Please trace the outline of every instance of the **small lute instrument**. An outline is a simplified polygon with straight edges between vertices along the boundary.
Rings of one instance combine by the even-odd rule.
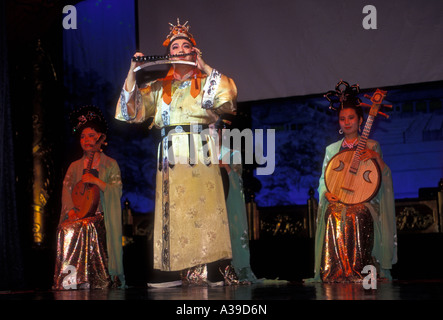
[[[81,219],[93,216],[96,212],[100,201],[100,190],[98,186],[94,184],[86,183],[79,181],[75,186],[71,194],[76,213],[76,218]],[[86,167],[85,173],[90,173],[92,166],[93,160],[96,152],[98,152],[106,136],[102,135],[98,140],[95,145],[97,150],[92,151],[88,159],[87,169]]]
[[[360,102],[360,106],[370,107],[369,115],[357,147],[352,149],[343,150],[335,155],[329,162],[325,171],[325,182],[327,190],[338,198],[339,202],[349,205],[363,203],[371,200],[377,193],[380,187],[381,181],[381,172],[378,164],[373,158],[366,161],[360,161],[361,152],[366,148],[367,140],[375,117],[379,114],[387,118],[387,115],[379,111],[383,100],[387,92],[377,89],[372,97],[366,95],[364,96],[371,99],[372,106]],[[393,107],[389,105],[382,105],[386,107]]]

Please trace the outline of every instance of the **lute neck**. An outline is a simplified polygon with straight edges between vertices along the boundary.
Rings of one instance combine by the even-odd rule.
[[[96,151],[92,151],[89,155],[88,157],[88,161],[87,165],[86,170],[88,173],[91,171],[94,158],[94,157],[96,153]]]
[[[357,173],[360,161],[360,157],[361,153],[366,147],[367,142],[372,126],[374,120],[374,116],[370,115],[369,115],[362,133],[353,158],[350,168],[350,172],[355,174],[356,173]]]

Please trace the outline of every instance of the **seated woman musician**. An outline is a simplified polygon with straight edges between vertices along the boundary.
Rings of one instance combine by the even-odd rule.
[[[330,108],[338,111],[339,133],[345,135],[342,139],[327,146],[318,187],[319,199],[315,240],[315,257],[314,278],[308,280],[315,282],[361,282],[366,275],[361,273],[366,266],[374,266],[379,279],[392,280],[390,271],[397,260],[395,209],[391,170],[383,160],[379,142],[360,136],[361,126],[363,122],[363,111],[358,97],[359,89],[358,85],[349,86],[346,82],[342,81],[337,84],[335,91],[330,91],[326,96],[331,103]],[[372,197],[357,203],[344,201],[335,194],[330,191],[332,185],[345,181],[334,176],[334,182],[329,175],[328,164],[337,171],[339,166],[333,164],[332,158],[339,153],[363,145],[366,140],[366,144],[360,155],[360,168],[372,161],[374,167],[380,167],[368,175],[372,180],[377,172],[380,180],[379,189],[374,189]],[[356,188],[365,188],[364,182]],[[339,100],[339,107],[333,105]],[[335,99],[331,99],[331,94],[335,95]]]
[[[82,158],[71,163],[64,178],[63,185],[61,214],[57,232],[57,250],[53,289],[57,290],[78,289],[102,289],[112,287],[125,288],[125,281],[123,262],[121,212],[121,206],[122,184],[120,170],[117,162],[103,153],[101,149],[107,134],[107,124],[99,108],[92,106],[85,106],[73,112],[70,116],[74,132],[79,139],[83,154]]]

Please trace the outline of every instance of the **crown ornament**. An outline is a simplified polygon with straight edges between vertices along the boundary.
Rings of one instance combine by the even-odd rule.
[[[168,47],[171,42],[178,38],[185,38],[189,40],[195,47],[196,43],[196,42],[193,36],[189,31],[190,27],[187,20],[182,26],[180,23],[179,18],[177,18],[177,24],[175,25],[171,23],[169,23],[170,27],[170,32],[163,43],[163,46]]]

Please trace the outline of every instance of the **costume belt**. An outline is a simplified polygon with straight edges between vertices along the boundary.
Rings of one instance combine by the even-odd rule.
[[[209,126],[205,124],[192,124],[188,125],[178,125],[166,126],[161,129],[161,138],[163,153],[159,159],[159,164],[158,168],[160,172],[163,166],[167,163],[170,168],[174,168],[174,163],[170,161],[174,155],[172,141],[168,138],[170,134],[180,133],[189,134],[189,153],[188,164],[192,166],[196,165],[194,139],[190,138],[192,134],[200,134],[204,130],[209,128]],[[202,146],[205,146],[207,143],[206,137],[202,137]],[[205,165],[210,165],[211,161],[209,160],[205,160]],[[169,160],[165,162],[165,157]],[[167,143],[167,152],[166,147],[165,143]]]
[[[161,128],[161,138],[163,138],[169,134],[170,133],[196,133],[200,133],[204,130],[209,128],[209,126],[205,124],[192,124],[188,125],[178,125],[166,126]]]

